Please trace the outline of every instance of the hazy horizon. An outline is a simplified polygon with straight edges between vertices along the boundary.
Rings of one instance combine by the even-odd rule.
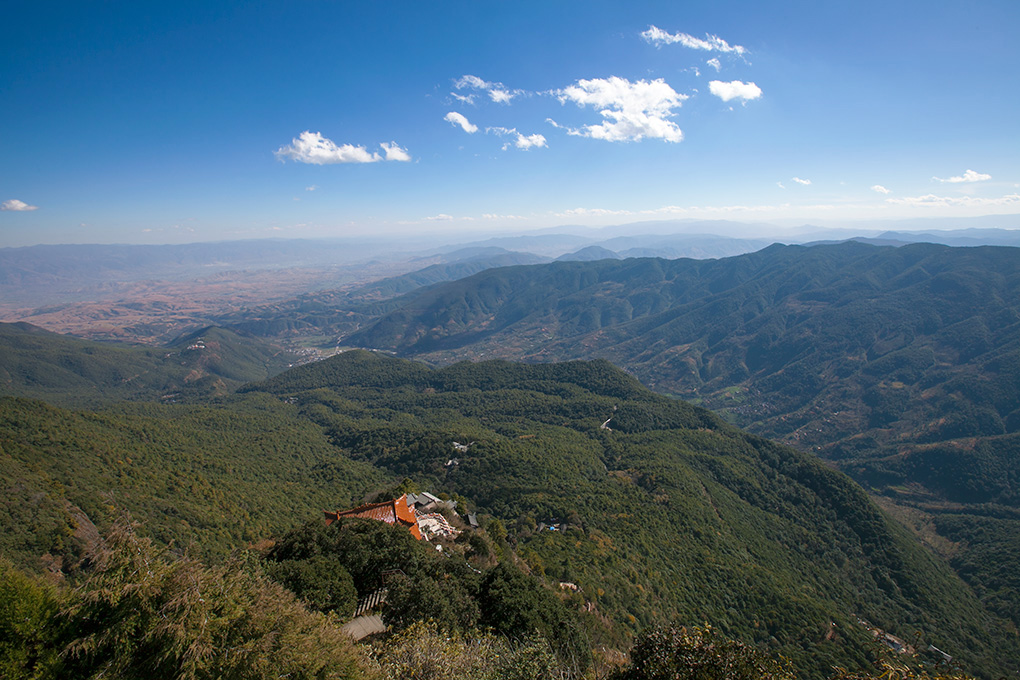
[[[387,250],[395,252],[414,250],[427,246],[470,246],[493,240],[532,239],[544,236],[571,236],[590,239],[594,242],[623,236],[708,237],[754,240],[768,240],[800,243],[822,238],[872,238],[888,232],[947,234],[961,235],[965,232],[979,232],[985,230],[1020,231],[1020,214],[986,215],[967,218],[920,218],[908,220],[819,220],[815,222],[780,220],[765,222],[722,220],[649,220],[597,226],[566,224],[543,228],[482,231],[469,229],[433,231],[426,233],[402,232],[400,242],[393,241],[393,234],[340,234],[317,236],[306,236],[282,234],[231,238],[216,238],[137,243],[119,240],[63,242],[44,242],[30,241],[0,245],[0,249],[39,246],[183,246],[222,244],[257,241],[330,241],[388,245]]]

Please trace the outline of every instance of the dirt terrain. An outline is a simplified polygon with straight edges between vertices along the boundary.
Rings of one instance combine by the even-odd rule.
[[[107,283],[96,288],[64,292],[54,303],[44,307],[30,307],[18,304],[17,300],[0,302],[0,322],[24,321],[55,332],[97,340],[111,340],[149,344],[166,342],[189,330],[214,323],[215,319],[242,310],[293,298],[305,293],[324,290],[346,290],[389,276],[397,275],[419,266],[400,262],[387,262],[325,268],[293,268],[270,270],[228,272],[190,281],[171,281],[161,280]]]

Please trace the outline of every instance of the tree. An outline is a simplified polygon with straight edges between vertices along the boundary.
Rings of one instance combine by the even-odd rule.
[[[703,627],[672,627],[643,634],[632,649],[630,666],[617,673],[614,680],[793,680],[795,676],[791,664],[781,657],[774,657],[741,642],[722,637],[710,626]]]
[[[171,677],[189,680],[212,678],[360,678],[365,674],[352,643],[331,618],[307,610],[292,594],[263,574],[256,559],[241,555],[222,566],[206,567],[190,557],[175,559],[168,551],[136,536],[129,525],[120,522],[109,533],[106,549],[96,556],[96,569],[74,593],[62,614],[75,637],[66,649],[67,677],[145,679]]]
[[[322,555],[314,555],[307,558],[268,563],[267,570],[271,576],[301,598],[312,609],[322,612],[332,611],[343,618],[352,615],[357,607],[358,595],[350,575],[335,558]]]
[[[52,588],[18,571],[7,560],[0,560],[0,678],[35,678],[56,677],[60,675],[59,642],[60,627],[58,617],[60,602],[57,592]]]

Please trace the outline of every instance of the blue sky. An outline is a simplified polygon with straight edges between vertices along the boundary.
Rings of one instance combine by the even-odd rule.
[[[606,2],[417,2],[164,3],[114,2],[18,2],[6,9],[0,60],[0,247],[45,243],[159,243],[270,237],[324,237],[534,229],[566,224],[598,225],[685,218],[805,222],[1020,213],[1020,3],[1016,2]]]

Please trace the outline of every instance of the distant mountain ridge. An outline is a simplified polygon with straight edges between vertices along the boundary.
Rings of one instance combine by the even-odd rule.
[[[494,270],[411,294],[392,303],[396,308],[367,328],[344,339],[352,345],[391,350],[436,361],[448,361],[482,354],[542,361],[601,356],[623,366],[656,390],[712,400],[738,385],[783,401],[766,406],[734,405],[743,420],[778,433],[776,425],[852,375],[882,377],[891,371],[909,379],[900,366],[914,366],[915,374],[940,365],[937,374],[946,377],[973,365],[975,379],[993,381],[995,394],[1002,393],[986,435],[1020,428],[1018,395],[1007,374],[991,369],[1011,365],[1020,331],[1020,251],[1010,248],[957,249],[920,244],[891,249],[847,243],[819,247],[774,246],[754,254],[712,261],[640,259],[569,262]],[[880,416],[877,402],[869,409],[858,409],[844,428],[855,433],[891,422],[892,412]],[[823,442],[805,432],[797,437],[810,447]],[[789,383],[787,391],[777,381],[782,374]],[[790,381],[794,367],[803,380]]]
[[[597,357],[609,359],[657,390],[697,401],[747,428],[829,458],[856,479],[907,508],[903,519],[932,541],[1002,614],[1020,621],[1020,494],[1020,331],[1020,250],[1007,247],[954,248],[928,244],[882,247],[852,242],[811,247],[773,246],[757,253],[713,261],[643,259],[567,262],[493,270],[393,300],[396,309],[343,341],[438,363],[493,357],[543,362]]]

